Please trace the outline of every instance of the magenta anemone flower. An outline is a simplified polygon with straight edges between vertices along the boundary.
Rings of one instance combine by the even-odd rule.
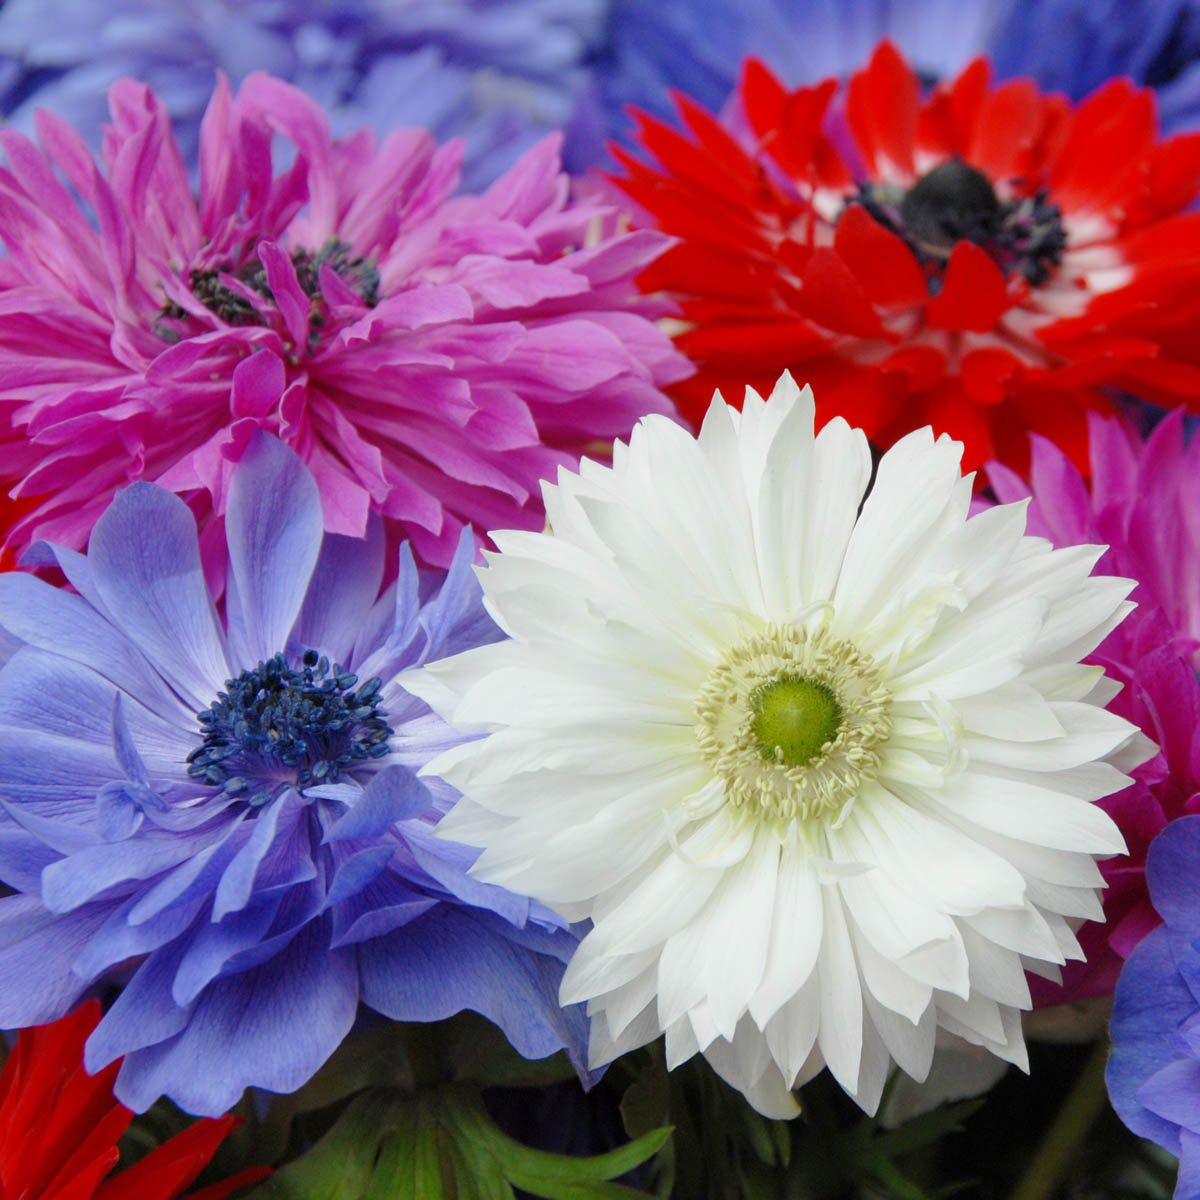
[[[328,531],[361,537],[371,505],[432,565],[448,565],[462,528],[542,527],[539,481],[595,444],[626,434],[641,414],[672,411],[660,389],[691,370],[653,323],[663,306],[636,298],[633,277],[669,243],[661,234],[621,232],[618,212],[603,201],[571,199],[555,135],[538,143],[481,196],[455,196],[462,148],[415,129],[395,130],[377,147],[367,131],[334,141],[322,109],[292,86],[260,73],[249,77],[235,96],[220,79],[201,126],[198,196],[191,187],[164,108],[147,87],[125,80],[110,90],[111,119],[98,166],[79,135],[49,111],[37,115],[38,146],[15,130],[0,131],[0,228],[8,254],[0,263],[0,485],[16,497],[41,498],[9,536],[17,551],[39,536],[79,548],[118,487],[145,478],[185,496],[205,529],[206,564],[220,562],[220,524],[233,466],[259,426],[279,436],[302,456],[318,481]]]
[[[1151,841],[1173,818],[1200,811],[1200,687],[1196,675],[1200,629],[1200,448],[1185,445],[1182,409],[1167,416],[1144,443],[1118,420],[1090,416],[1089,449],[1093,475],[1088,484],[1060,449],[1042,438],[1033,438],[1031,486],[1001,464],[989,464],[987,476],[1002,503],[1031,496],[1028,531],[1049,538],[1056,546],[1103,542],[1110,546],[1095,570],[1136,580],[1136,609],[1088,658],[1122,686],[1107,707],[1138,725],[1160,748],[1157,754],[1131,771],[1132,785],[1098,802],[1115,819],[1129,852],[1099,864],[1108,888],[1104,895],[1105,924],[1087,923],[1077,933],[1087,961],[1066,965],[1061,988],[1032,979],[1035,1004],[1050,1004],[1112,994],[1123,961],[1160,921],[1146,887],[1146,857]]]

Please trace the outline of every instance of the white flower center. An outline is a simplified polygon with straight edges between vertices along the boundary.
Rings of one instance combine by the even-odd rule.
[[[705,758],[725,781],[728,801],[771,819],[807,818],[840,810],[879,770],[879,751],[891,733],[890,695],[873,660],[848,641],[834,640],[825,629],[773,624],[735,645],[708,675],[697,697],[695,734]]]

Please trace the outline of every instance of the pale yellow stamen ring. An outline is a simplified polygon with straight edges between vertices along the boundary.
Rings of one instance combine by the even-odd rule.
[[[727,801],[769,819],[792,820],[838,812],[878,773],[881,748],[891,734],[890,695],[873,660],[848,641],[834,639],[824,626],[770,625],[737,644],[707,676],[695,701],[695,736],[705,758],[724,780]],[[755,732],[755,698],[764,688],[786,679],[799,679],[828,689],[837,700],[838,716],[836,733],[800,765],[788,765],[780,748],[767,754]]]

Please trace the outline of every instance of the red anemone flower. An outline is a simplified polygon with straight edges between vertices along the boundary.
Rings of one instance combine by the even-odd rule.
[[[1152,94],[1114,79],[1076,106],[1021,79],[991,87],[987,61],[977,58],[956,78],[923,95],[918,77],[886,41],[843,89],[835,79],[789,92],[760,62],[747,61],[728,123],[722,124],[682,96],[676,100],[690,136],[639,113],[640,141],[656,166],[615,150],[628,175],[616,181],[677,244],[641,275],[641,287],[674,295],[683,311],[677,346],[699,366],[699,374],[672,388],[687,417],[698,422],[717,386],[735,403],[744,383],[767,389],[785,367],[813,384],[820,420],[840,413],[882,446],[926,423],[965,442],[967,470],[993,458],[1023,469],[1031,430],[1048,436],[1086,471],[1086,410],[1110,411],[1114,388],[1160,402],[1200,400],[1200,214],[1185,213],[1200,183],[1200,134],[1158,141]]]
[[[100,1019],[100,1005],[93,1001],[54,1023],[23,1030],[0,1075],[0,1200],[172,1200],[194,1181],[238,1120],[230,1116],[198,1121],[129,1168],[106,1180],[119,1161],[117,1142],[134,1114],[114,1099],[111,1087],[120,1062],[90,1077],[82,1066],[84,1043]],[[191,1193],[188,1200],[223,1200],[239,1188],[270,1173],[268,1168],[250,1168],[227,1180]]]

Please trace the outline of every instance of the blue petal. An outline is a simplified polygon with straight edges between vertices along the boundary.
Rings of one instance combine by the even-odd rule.
[[[0,828],[0,880],[17,891],[36,894],[40,889],[41,873],[44,868],[59,858],[59,853],[48,846],[32,833],[22,829]]]
[[[290,635],[299,649],[316,648],[333,660],[351,664],[353,647],[379,594],[383,574],[385,545],[382,521],[372,512],[364,539],[326,533],[299,618]]]
[[[473,569],[477,553],[474,535],[470,527],[464,527],[450,567],[436,595],[424,606],[419,621],[428,638],[421,656],[422,662],[450,656],[466,649],[501,640],[503,634],[483,607],[481,587]]]
[[[1180,1133],[1179,1169],[1175,1185],[1173,1200],[1200,1200],[1200,1134],[1184,1128]]]
[[[131,923],[138,924],[152,920],[171,906],[187,902],[197,895],[209,895],[238,847],[235,835],[245,818],[239,817],[227,823],[221,836],[210,845],[192,854],[142,893],[129,918]]]
[[[404,666],[414,665],[417,656],[409,650],[417,635],[421,604],[419,577],[410,545],[405,541],[398,550],[398,577],[372,609],[354,650],[354,660],[359,673],[367,677],[379,675],[386,683]]]
[[[171,985],[187,941],[179,941],[152,953],[138,968],[85,1044],[84,1064],[87,1071],[94,1074],[117,1059],[132,1052],[167,1040],[187,1028],[188,1010],[175,1004],[171,997]]]
[[[483,883],[466,874],[479,856],[480,849],[436,838],[410,826],[404,829],[403,835],[416,864],[452,895],[464,903],[493,912],[515,926],[523,926],[529,918],[531,900],[496,885]]]
[[[1137,1092],[1137,1099],[1149,1112],[1173,1125],[1200,1131],[1200,1062],[1190,1058],[1177,1058],[1163,1066],[1142,1083]]]
[[[126,716],[121,693],[117,692],[114,696],[112,718],[112,742],[115,756],[128,779],[145,785],[149,782],[146,767],[131,736]]]
[[[187,733],[124,694],[90,666],[26,645],[0,670],[0,726],[30,730],[110,749],[123,768],[128,777],[147,783],[145,765],[139,774],[130,774],[130,768],[148,759],[160,771],[177,772],[182,761],[200,741],[194,721]],[[116,728],[115,704],[121,703],[120,729]]]
[[[557,997],[563,970],[561,963],[515,946],[503,936],[503,922],[482,920],[444,903],[394,934],[365,943],[358,948],[364,1003],[391,1019],[427,1022],[443,1019],[467,1008],[480,1013],[502,1028],[514,1048],[526,1058],[542,1058],[565,1047],[579,1071],[585,1068],[588,1027],[582,1006],[560,1007]]]
[[[96,586],[115,623],[143,652],[194,712],[207,707],[230,673],[223,641],[202,571],[194,517],[181,499],[149,483],[136,483],[120,492],[93,528],[89,545],[89,561],[93,568]]]
[[[383,907],[369,908],[345,923],[340,922],[335,926],[336,934],[333,943],[334,947],[344,947],[382,937],[399,930],[437,905],[439,901],[426,897],[417,897],[408,901]],[[345,916],[340,908],[337,916]],[[350,905],[343,905],[344,910]]]
[[[221,1115],[237,1102],[245,1088],[252,1086],[286,1094],[301,1087],[329,1057],[352,1027],[358,1004],[358,987],[353,952],[329,950],[327,931],[315,922],[292,941],[286,950],[256,970],[215,981],[193,1004],[185,1028],[172,1039],[127,1054],[113,1089],[120,1101],[136,1111],[145,1111],[161,1094],[169,1097],[185,1111],[208,1116]]]
[[[120,773],[112,753],[111,742],[101,745],[39,731],[0,727],[0,796],[12,796],[19,804],[26,795],[25,787],[58,787],[90,805],[99,783],[119,777]]]
[[[1174,1030],[1197,1008],[1194,998],[1176,971],[1166,928],[1161,927],[1144,938],[1125,963],[1118,981],[1110,1027],[1112,1047],[1105,1078],[1113,1106],[1121,1120],[1135,1133],[1153,1140],[1175,1153],[1179,1152],[1178,1126],[1150,1112],[1138,1098],[1138,1091],[1146,1080],[1181,1055]]]
[[[72,965],[72,970],[81,980],[90,981],[119,965],[142,957],[159,949],[183,934],[206,908],[206,897],[195,897],[157,914],[149,921],[135,924],[129,919],[140,898],[135,894],[111,912],[107,919]]]
[[[231,597],[236,597],[237,610],[229,604],[229,632],[236,661],[249,667],[283,650],[301,609],[322,542],[323,520],[319,492],[313,477],[301,459],[280,440],[260,430],[253,435],[232,476],[226,518],[231,578]]]
[[[71,1008],[87,984],[72,972],[71,965],[109,914],[108,909],[99,904],[59,918],[48,911],[35,896],[14,896],[0,899],[0,1027],[8,1029],[41,1024],[57,1019]]]
[[[101,837],[106,842],[122,841],[133,835],[142,824],[143,816],[143,807],[131,793],[128,782],[114,782],[103,785],[97,792],[97,827]]]
[[[239,911],[230,914],[218,923],[207,922],[199,928],[189,942],[172,985],[172,998],[178,1005],[187,1006],[218,976],[229,961],[242,952],[261,943],[271,926],[280,907],[281,896],[259,898]]]
[[[194,708],[187,711],[132,641],[100,615],[85,599],[18,572],[0,574],[0,625],[32,646],[91,668],[166,719],[188,728],[194,728]]]
[[[48,909],[61,913],[68,912],[100,896],[109,889],[125,884],[148,879],[179,865],[210,846],[215,841],[224,841],[226,830],[186,835],[158,835],[154,832],[124,842],[106,843],[83,849],[47,867],[43,873],[42,895]]]
[[[325,904],[331,908],[361,893],[365,887],[380,875],[395,854],[395,845],[370,846],[350,856],[337,867]]]
[[[60,856],[81,852],[97,845],[98,837],[90,822],[82,826],[70,820],[70,813],[63,813],[64,820],[44,816],[37,809],[45,807],[52,811],[60,811],[65,805],[61,803],[47,806],[31,803],[17,804],[0,798],[0,804],[6,816],[21,828],[55,852],[53,861],[59,861]],[[95,802],[94,797],[90,803],[85,802],[85,809],[94,809]]]
[[[264,860],[273,847],[282,821],[286,837],[293,832],[303,803],[295,792],[289,789],[284,795],[260,809],[257,817],[250,825],[250,833],[222,875],[214,898],[213,921],[219,921],[228,914],[244,907],[252,896],[257,875]]]
[[[1170,823],[1152,843],[1147,854],[1146,876],[1151,898],[1155,908],[1175,935],[1190,942],[1200,939],[1200,873],[1195,869],[1200,860],[1200,816],[1184,816]]]
[[[428,788],[410,771],[402,766],[386,766],[372,778],[359,798],[326,832],[323,842],[376,837],[390,830],[397,821],[419,816],[430,809],[432,801]]]

